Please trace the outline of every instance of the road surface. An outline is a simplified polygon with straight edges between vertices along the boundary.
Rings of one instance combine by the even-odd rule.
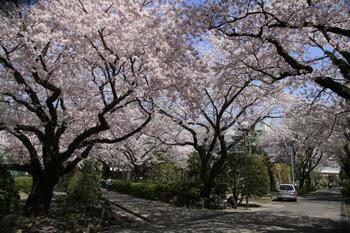
[[[301,215],[305,215],[310,217],[330,219],[336,221],[340,221],[341,213],[340,213],[342,206],[342,197],[340,193],[339,189],[328,191],[330,190],[324,189],[310,194],[304,198],[299,198],[298,202],[279,202],[283,203],[283,207],[271,210],[274,212],[284,213],[285,212],[289,214]]]
[[[265,203],[263,208],[259,208],[248,210],[213,210],[191,209],[176,207],[160,202],[145,200],[131,197],[127,195],[119,194],[114,192],[104,193],[104,197],[145,216],[151,220],[151,224],[143,222],[133,226],[114,227],[104,232],[205,232],[209,233],[214,232],[218,232],[265,233],[270,232],[275,233],[290,232],[321,233],[325,232],[334,233],[346,233],[350,231],[345,229],[345,225],[341,223],[341,211],[342,207],[341,196],[338,190],[331,191],[325,190],[321,190],[310,195],[305,198],[301,198],[296,202],[282,202],[270,201],[270,203]]]

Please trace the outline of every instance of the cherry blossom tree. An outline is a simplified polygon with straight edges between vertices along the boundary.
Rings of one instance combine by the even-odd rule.
[[[202,30],[207,31],[212,35],[212,42],[220,46],[222,50],[232,54],[232,60],[238,57],[245,66],[251,69],[252,73],[260,74],[265,83],[283,82],[289,86],[290,91],[307,92],[306,99],[311,99],[313,104],[317,100],[325,100],[325,94],[341,97],[348,103],[344,104],[343,116],[349,110],[350,88],[349,84],[350,65],[349,28],[350,23],[349,16],[349,1],[339,0],[322,0],[318,1],[306,0],[294,0],[290,1],[276,0],[240,0],[236,1],[206,1],[198,6],[189,6],[188,11],[192,16],[192,23],[200,26]],[[343,125],[347,132],[350,125]],[[344,148],[348,147],[347,141]],[[329,102],[335,100],[331,98]]]
[[[119,157],[123,157],[124,163],[128,166],[131,171],[131,178],[136,181],[140,179],[144,174],[148,168],[152,166],[162,162],[162,158],[156,155],[166,154],[170,152],[168,148],[164,146],[161,142],[153,137],[146,136],[144,133],[139,135],[135,136],[128,139],[119,144],[115,145],[115,156]]]
[[[181,22],[172,8],[162,2],[134,1],[106,1],[60,0],[58,1],[40,1],[23,15],[1,11],[0,16],[0,101],[4,108],[0,121],[0,130],[6,133],[10,140],[20,141],[27,152],[27,161],[16,164],[17,169],[29,172],[33,178],[33,186],[25,206],[25,213],[29,215],[47,214],[53,193],[53,189],[59,178],[74,168],[77,163],[88,156],[96,144],[113,144],[124,140],[137,133],[150,122],[152,116],[153,100],[161,89],[181,83],[182,69],[188,63],[191,45],[183,44],[183,37],[173,35],[181,30]],[[176,64],[183,60],[187,60],[181,67]]]
[[[318,165],[322,159],[326,159],[334,153],[332,146],[330,144],[334,144],[334,123],[331,119],[335,116],[333,113],[335,109],[324,105],[314,105],[310,107],[310,105],[301,101],[297,101],[292,105],[290,107],[290,112],[280,121],[273,124],[265,136],[263,143],[278,152],[281,157],[288,161],[295,160],[296,177],[299,183],[299,188],[302,189],[311,184],[311,173]]]
[[[165,121],[164,117],[159,114],[153,114],[152,119],[140,132],[119,143],[113,144],[100,144],[95,146],[92,152],[95,158],[103,164],[106,172],[106,177],[112,176],[110,171],[117,170],[131,172],[131,177],[130,178],[137,181],[151,168],[158,165],[169,162],[176,164],[176,166],[182,167],[183,163],[192,150],[178,146],[170,146],[163,143],[163,142],[157,138],[163,137],[165,128],[169,129],[174,126],[173,122]]]
[[[243,138],[243,133],[237,133],[238,137],[232,142],[231,138],[226,135],[229,130],[237,132],[242,130],[242,125],[247,126],[243,129],[247,131],[252,130],[257,123],[267,118],[276,116],[276,107],[278,103],[273,97],[269,99],[269,94],[276,94],[280,89],[271,85],[266,90],[266,85],[256,77],[247,74],[244,69],[240,69],[239,62],[234,70],[230,67],[224,70],[225,63],[215,64],[208,62],[206,67],[211,67],[209,72],[199,78],[192,81],[196,83],[190,93],[180,92],[176,93],[176,98],[159,101],[155,104],[159,110],[159,113],[177,125],[169,128],[164,128],[164,133],[158,138],[168,145],[172,145],[191,146],[198,154],[200,158],[200,176],[203,186],[201,192],[202,198],[209,198],[215,183],[215,181],[228,157],[228,153],[235,143]]]
[[[240,0],[236,1],[208,1],[204,6],[200,6],[202,10],[195,11],[199,21],[217,35],[224,48],[235,48],[237,43],[242,44],[246,54],[242,61],[254,71],[258,72],[268,80],[272,82],[288,78],[291,86],[300,86],[311,80],[322,88],[313,94],[314,98],[329,89],[344,99],[350,100],[349,74],[350,68],[350,52],[349,41],[350,33],[348,29],[350,25],[349,14],[349,2],[342,0],[323,0],[319,1],[305,0],[294,0],[290,1],[276,0],[271,1],[263,0]]]
[[[334,128],[333,133],[335,138],[337,138],[336,142],[332,146],[337,156],[337,160],[339,163],[341,170],[340,177],[342,178],[342,182],[345,189],[349,190],[350,184],[350,165],[349,167],[350,161],[350,131],[348,126],[350,125],[349,106],[345,103],[342,107],[340,111],[334,113],[333,121]]]

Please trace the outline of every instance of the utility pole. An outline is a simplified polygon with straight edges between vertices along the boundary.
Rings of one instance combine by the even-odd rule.
[[[247,178],[248,172],[248,161],[247,144],[247,135],[249,128],[248,122],[242,122],[242,124],[240,128],[241,131],[243,131],[244,155],[245,156],[244,163],[245,163],[244,170],[244,186],[246,198],[246,207],[248,210],[249,206],[249,202],[248,185],[248,176]]]
[[[244,145],[245,161],[245,186],[246,202],[246,209],[250,208],[249,207],[249,203],[248,186],[248,181],[247,174],[248,176],[247,170],[248,172],[248,162],[247,145],[247,131],[248,130],[244,129]]]
[[[291,163],[292,177],[292,184],[295,185],[295,179],[294,164],[294,153],[293,150],[290,154]],[[289,152],[288,147],[285,140],[283,140],[285,149],[288,156]]]
[[[291,160],[292,174],[292,184],[295,185],[295,178],[294,163],[294,152],[292,152],[291,155]]]

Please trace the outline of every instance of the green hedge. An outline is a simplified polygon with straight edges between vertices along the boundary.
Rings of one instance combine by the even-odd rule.
[[[32,177],[28,176],[17,176],[19,177],[15,177],[14,182],[15,180],[15,186],[17,190],[21,192],[30,193],[32,184]]]
[[[172,182],[160,182],[154,181],[134,182],[122,180],[113,180],[112,185],[112,190],[122,193],[131,195],[137,197],[152,200],[157,200],[167,202],[171,202],[178,205],[183,206],[183,205],[190,206],[195,206],[198,201],[200,201],[200,188],[195,185],[190,183]]]
[[[112,185],[112,190],[122,193],[131,195],[136,197],[153,200],[159,200],[168,202],[179,194],[180,190],[180,184],[175,182],[164,183],[158,182],[133,182],[122,180],[113,180]]]

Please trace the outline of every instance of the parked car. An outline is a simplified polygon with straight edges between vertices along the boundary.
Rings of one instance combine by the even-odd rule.
[[[292,184],[280,184],[277,191],[277,200],[290,200],[297,201],[297,192],[294,185]]]

